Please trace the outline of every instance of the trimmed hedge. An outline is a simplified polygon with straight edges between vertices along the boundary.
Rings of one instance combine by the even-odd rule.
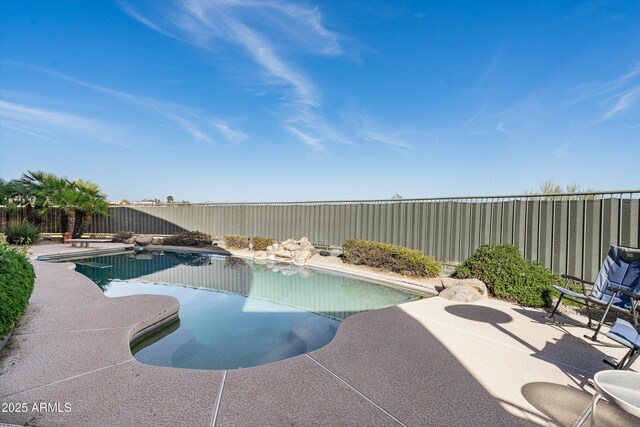
[[[32,266],[26,257],[18,250],[10,248],[6,243],[0,246],[0,339],[4,338],[12,329],[24,313],[26,307],[34,286],[35,274]]]
[[[268,246],[272,245],[276,242],[274,238],[255,236],[251,238],[251,241],[253,245],[253,250],[256,251],[266,251]]]
[[[197,231],[186,231],[164,238],[162,244],[172,246],[189,246],[200,247],[211,246],[212,242],[212,238],[209,234]]]
[[[554,293],[553,284],[562,284],[562,279],[556,274],[536,263],[531,263],[523,257],[515,246],[507,244],[486,244],[481,246],[466,260],[456,270],[455,277],[462,278],[476,278],[484,282],[487,286],[489,293],[496,297],[511,301],[524,306],[535,307],[550,307]]]
[[[7,241],[12,244],[21,245],[26,245],[34,243],[38,240],[40,234],[40,230],[37,226],[30,223],[26,220],[23,220],[18,222],[13,222],[7,225],[5,232]]]
[[[422,252],[391,244],[354,239],[345,241],[343,248],[344,255],[343,260],[348,263],[359,265],[365,265],[380,268],[402,274],[414,276],[427,277],[436,277],[440,275],[441,271],[441,264],[430,256],[425,256]]]
[[[225,235],[223,238],[227,248],[243,249],[249,247],[249,239],[247,236],[237,235]]]

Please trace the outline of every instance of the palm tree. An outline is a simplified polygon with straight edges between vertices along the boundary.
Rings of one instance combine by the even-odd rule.
[[[103,193],[98,185],[89,181],[79,179],[74,182],[75,188],[79,191],[82,197],[82,201],[80,205],[79,214],[80,214],[75,228],[74,229],[74,237],[80,237],[90,226],[95,215],[109,215],[109,207],[106,201],[106,195]]]
[[[3,203],[5,193],[9,194],[11,198],[26,207],[28,220],[38,225],[44,216],[53,208],[58,208],[62,211],[61,222],[61,232],[71,232],[74,237],[79,237],[90,225],[94,215],[100,214],[109,215],[106,197],[99,186],[89,181],[80,180],[72,181],[54,174],[41,171],[27,171],[19,180],[13,181],[11,188],[3,181],[0,185],[0,203]]]
[[[84,201],[84,195],[70,182],[69,185],[59,190],[48,199],[49,206],[55,206],[62,210],[66,215],[67,220],[66,223],[66,227],[61,231],[66,232],[73,233],[75,227],[76,217],[76,212],[81,208]]]
[[[58,193],[69,186],[69,181],[54,174],[41,171],[28,171],[16,182],[21,191],[20,195],[22,204],[26,207],[28,220],[38,226],[41,222],[42,218],[53,206],[51,199]]]

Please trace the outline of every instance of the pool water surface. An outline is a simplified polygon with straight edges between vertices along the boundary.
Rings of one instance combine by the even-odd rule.
[[[141,252],[76,260],[76,270],[93,280],[107,296],[114,297],[142,294],[171,295],[180,301],[179,319],[133,345],[131,350],[138,361],[152,365],[199,369],[235,369],[260,365],[313,351],[329,343],[334,337],[341,320],[351,315],[418,299],[414,294],[352,278],[287,264],[259,264],[238,258],[210,254],[154,251]]]

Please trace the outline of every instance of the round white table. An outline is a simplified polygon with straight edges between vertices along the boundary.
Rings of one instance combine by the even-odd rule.
[[[597,403],[603,397],[620,407],[620,408],[636,417],[640,418],[640,373],[620,370],[607,370],[596,373],[594,377],[594,383],[596,390],[591,407],[585,413],[578,422],[576,426],[582,426],[591,414],[591,425],[595,417]]]

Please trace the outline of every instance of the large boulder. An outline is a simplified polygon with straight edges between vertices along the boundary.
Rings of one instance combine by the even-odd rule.
[[[439,294],[439,296],[453,301],[462,302],[473,302],[487,297],[488,293],[486,285],[481,281],[477,279],[466,279],[444,278],[439,278],[440,284],[443,289]]]
[[[146,246],[152,244],[153,240],[153,236],[151,235],[136,235],[134,239],[136,244],[140,245],[141,246]]]
[[[475,289],[480,295],[484,297],[488,296],[488,291],[486,286],[483,282],[478,279],[465,279],[445,278],[441,278],[441,283],[443,288],[447,289],[461,285],[464,285]]]
[[[284,248],[273,252],[271,253],[277,258],[282,258],[286,260],[294,258],[293,251]]]
[[[314,246],[310,243],[308,238],[304,237],[297,241],[291,238],[281,243],[275,243],[267,247],[265,251],[257,251],[254,255],[254,259],[263,262],[266,260],[292,262],[296,264],[305,264],[309,259],[315,255],[316,251]]]
[[[474,302],[479,300],[484,297],[480,294],[477,289],[471,286],[463,284],[459,284],[454,286],[446,288],[441,292],[439,294],[440,297],[450,300],[458,302]]]

